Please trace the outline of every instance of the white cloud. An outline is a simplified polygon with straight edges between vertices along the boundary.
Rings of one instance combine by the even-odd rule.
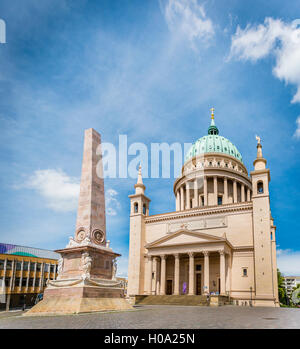
[[[109,215],[113,216],[117,215],[117,211],[120,207],[120,204],[118,199],[117,198],[118,192],[113,189],[109,189],[105,192],[106,210],[106,214]]]
[[[21,187],[23,187],[36,190],[40,196],[44,198],[47,206],[55,211],[61,211],[63,212],[76,210],[78,203],[78,199],[80,186],[79,179],[74,177],[70,177],[61,170],[51,169],[47,169],[45,170],[39,170],[35,171],[33,175],[31,175]]]
[[[287,276],[289,275],[292,276],[296,276],[300,275],[300,251],[295,251],[288,249],[283,250],[278,248],[277,253],[277,266],[282,273]]]
[[[296,123],[297,127],[295,131],[294,136],[295,137],[299,139],[300,139],[300,117],[299,115],[296,121]]]
[[[178,35],[182,34],[184,38],[190,41],[193,48],[194,46],[194,41],[197,40],[208,41],[214,34],[214,30],[212,22],[206,15],[205,11],[203,6],[199,4],[197,0],[168,0],[166,5],[164,9],[164,15],[168,26],[171,31]]]
[[[292,100],[292,103],[300,102],[300,33],[299,20],[286,23],[279,19],[266,18],[264,23],[256,26],[248,24],[244,30],[238,26],[236,33],[232,37],[230,56],[242,60],[250,60],[254,62],[265,57],[270,54],[275,55],[275,65],[273,71],[274,76],[287,83],[296,85],[297,90]]]
[[[44,198],[47,206],[48,207],[55,211],[62,212],[73,211],[77,209],[80,186],[80,181],[78,178],[69,176],[60,169],[47,169],[45,170],[37,170],[22,184],[18,186],[15,186],[16,189],[25,188],[36,190],[40,196]],[[118,193],[113,189],[108,189],[105,191],[106,211],[107,215],[115,216],[120,206],[119,200],[117,198]]]

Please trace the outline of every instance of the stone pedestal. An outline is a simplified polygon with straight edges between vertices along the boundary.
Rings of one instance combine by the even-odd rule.
[[[49,280],[47,287],[45,291],[43,300],[28,311],[25,315],[73,314],[74,313],[95,312],[111,310],[129,310],[133,308],[124,297],[124,289],[121,281],[116,280],[115,275],[115,258],[120,255],[115,253],[109,248],[98,246],[90,242],[77,243],[71,240],[71,246],[62,250],[57,250],[62,256],[59,267],[59,275],[57,280]]]

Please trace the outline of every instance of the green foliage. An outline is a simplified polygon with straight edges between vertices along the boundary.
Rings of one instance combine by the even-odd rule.
[[[279,303],[280,302],[282,304],[287,305],[287,301],[288,297],[287,298],[286,290],[283,283],[284,282],[284,278],[278,268],[277,270],[278,286]]]

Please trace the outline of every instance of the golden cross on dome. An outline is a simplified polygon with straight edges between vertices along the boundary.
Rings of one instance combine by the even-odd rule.
[[[211,112],[211,119],[214,119],[214,114],[215,108],[212,107],[210,110]]]

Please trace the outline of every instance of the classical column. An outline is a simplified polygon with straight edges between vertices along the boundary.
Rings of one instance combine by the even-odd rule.
[[[236,203],[237,203],[237,182],[235,179],[233,182],[233,202]]]
[[[214,205],[217,205],[218,203],[218,191],[217,180],[217,176],[215,176],[213,177],[214,185]]]
[[[192,252],[187,253],[189,254],[189,290],[188,294],[190,295],[194,295],[195,293],[194,276],[194,253]]]
[[[35,262],[34,267],[34,273],[33,284],[34,289],[35,288],[36,274],[37,262]],[[51,264],[50,267],[51,269]],[[49,274],[50,276],[50,273]]]
[[[194,181],[194,207],[198,207],[199,206],[199,202],[198,199],[199,201],[198,188],[198,182],[196,178]]]
[[[245,188],[244,184],[241,184],[241,202],[245,202]]]
[[[184,207],[184,190],[182,185],[180,188],[180,198],[181,200],[180,205],[180,209],[182,212],[185,208]]]
[[[159,295],[160,291],[160,270],[159,257],[155,257],[154,260],[155,258],[155,268],[154,266],[155,275],[154,273],[155,279],[155,295]]]
[[[251,189],[247,188],[247,202],[250,202],[250,190]]]
[[[191,208],[190,201],[190,187],[189,182],[186,182],[186,209],[190,209]]]
[[[228,203],[228,181],[226,176],[224,179],[224,192],[223,203],[226,204]]]
[[[21,292],[22,286],[23,272],[24,261],[22,258],[21,268],[20,275],[19,289]]]
[[[30,263],[32,262],[28,261],[28,271],[27,269],[28,273],[28,274],[26,282],[26,288],[25,293],[29,292],[28,291],[28,288],[30,276]]]
[[[152,256],[147,256],[147,270],[146,281],[147,279],[146,293],[150,295],[152,294]]]
[[[207,294],[209,294],[210,290],[209,292],[209,252],[207,251],[205,251],[203,252],[204,256],[204,292]]]
[[[207,206],[208,204],[208,199],[207,184],[207,178],[208,177],[204,176],[204,206]]]
[[[179,254],[175,254],[174,257],[175,257],[174,274],[174,295],[179,295],[179,279],[180,269]]]
[[[176,211],[180,211],[180,196],[179,189],[176,194]]]
[[[4,268],[3,275],[2,292],[5,296],[6,294],[6,288],[5,281],[6,275],[7,261],[7,257],[4,262]]]
[[[165,295],[166,293],[166,260],[166,256],[164,255],[159,256],[161,257],[161,278],[160,287],[161,285],[160,291],[160,295]]]
[[[225,295],[225,275],[226,277],[225,268],[225,252],[222,250],[219,251],[220,257],[220,289],[220,293],[221,295]]]
[[[41,265],[40,280],[40,286],[39,284],[40,291],[43,290],[43,286],[44,272],[44,262],[42,262]]]
[[[10,283],[9,287],[10,291],[12,291],[14,287],[13,288],[15,281],[15,261],[13,258],[12,265],[12,270],[11,274],[12,276],[10,280]]]

